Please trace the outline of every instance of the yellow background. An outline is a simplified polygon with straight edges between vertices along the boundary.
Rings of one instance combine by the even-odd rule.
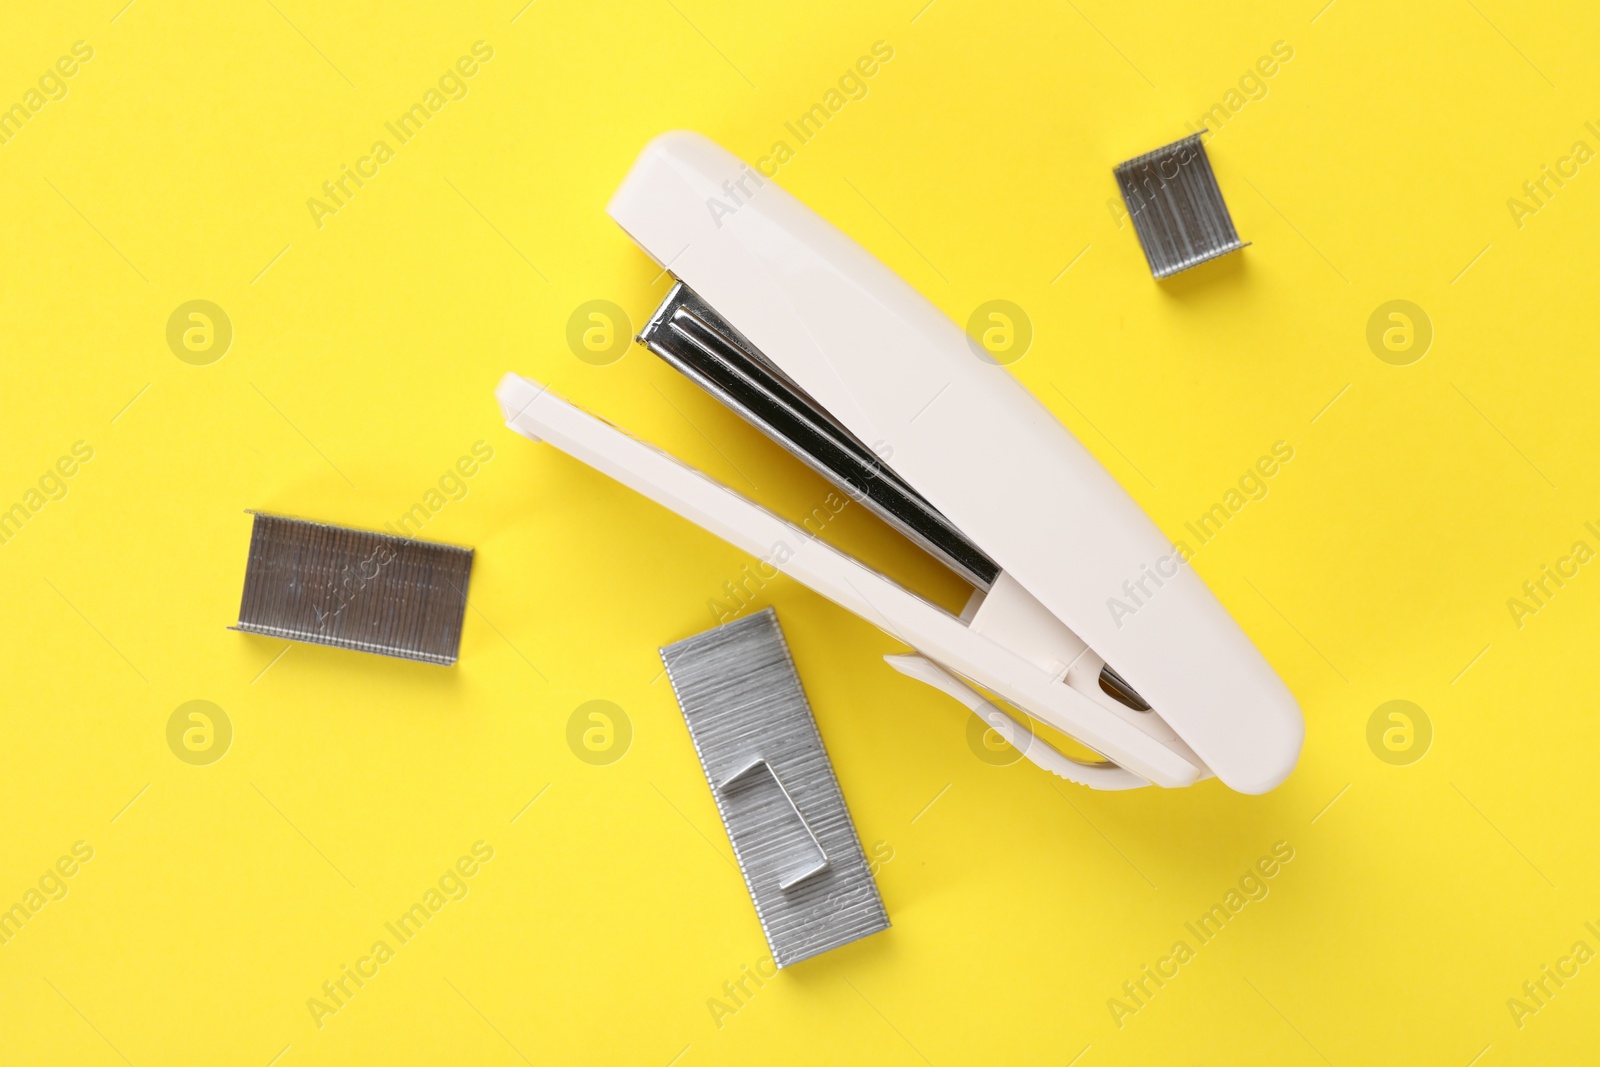
[[[1600,1036],[1600,963],[1590,963],[1519,1029],[1505,1002],[1600,924],[1594,827],[1600,578],[1591,564],[1518,629],[1505,603],[1600,520],[1593,334],[1600,177],[1589,164],[1519,229],[1506,202],[1600,123],[1593,8],[1473,3],[983,4],[960,0],[770,6],[717,0],[345,5],[288,0],[100,0],[8,9],[0,39],[0,104],[18,100],[79,39],[95,56],[0,152],[0,507],[19,501],[77,440],[96,454],[0,553],[5,709],[0,778],[0,906],[10,907],[80,839],[95,855],[0,952],[0,1061],[7,1063],[892,1063],[1590,1063]],[[749,559],[499,421],[491,389],[505,370],[523,372],[795,518],[822,501],[825,485],[641,349],[606,367],[580,362],[564,339],[575,307],[607,298],[641,322],[669,284],[602,211],[640,146],[663,129],[691,127],[754,160],[880,39],[895,55],[779,176],[785,186],[893,267],[958,321],[993,297],[1025,307],[1037,336],[1013,369],[1175,538],[1280,439],[1296,455],[1198,557],[1195,565],[1301,700],[1309,729],[1298,771],[1269,796],[1241,797],[1218,785],[1106,795],[975,757],[963,709],[882,665],[897,643],[784,578],[764,587],[754,606],[776,606],[863,840],[893,849],[877,875],[893,930],[786,971],[718,1022],[708,1004],[767,951],[655,649],[711,625],[708,603]],[[479,439],[495,454],[423,534],[478,550],[459,666],[444,669],[233,633],[253,507],[373,528],[398,519]],[[1114,163],[1181,136],[1280,40],[1295,54],[1207,143],[1246,251],[1159,285],[1115,211]],[[308,1003],[480,839],[495,858],[339,1012],[314,1023]],[[305,206],[480,39],[495,57],[321,229]],[[1436,336],[1420,363],[1389,366],[1364,341],[1372,310],[1394,298],[1423,306]],[[168,315],[197,297],[225,308],[235,339],[220,362],[191,367],[166,346]],[[235,736],[219,763],[187,766],[166,745],[168,716],[194,698],[225,708]],[[1392,767],[1368,749],[1367,718],[1393,698],[1424,708],[1435,734],[1421,761]],[[600,698],[626,710],[632,747],[609,767],[580,762],[565,742],[573,709]],[[1280,840],[1295,856],[1213,942],[1199,947],[1185,929]],[[1120,1028],[1106,1002],[1182,938],[1197,956]],[[887,533],[848,507],[827,536],[872,560],[895,558]],[[909,580],[941,586],[930,564],[900,562]]]

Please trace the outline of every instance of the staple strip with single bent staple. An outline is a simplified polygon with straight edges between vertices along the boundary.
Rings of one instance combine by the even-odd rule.
[[[453,664],[458,657],[469,578],[474,554],[472,549],[256,512],[237,630],[445,665]]]
[[[1195,134],[1120,164],[1114,170],[1137,236],[1155,278],[1163,278],[1246,246],[1237,234],[1199,135]]]
[[[769,609],[662,648],[661,654],[777,966],[781,968],[887,928],[889,921],[773,610]]]

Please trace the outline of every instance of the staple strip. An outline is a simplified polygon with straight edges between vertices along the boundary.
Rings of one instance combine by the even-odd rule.
[[[1236,231],[1198,133],[1122,163],[1113,169],[1136,233],[1154,276],[1161,279],[1245,246]]]
[[[996,579],[1000,568],[869,448],[794,383],[695,292],[679,280],[638,335],[640,342],[735,412],[976,587],[987,590]]]
[[[242,601],[235,630],[445,665],[458,659],[473,549],[255,512]]]
[[[889,921],[773,609],[767,610],[665,647],[660,652],[777,966],[781,968],[887,928]],[[772,775],[746,773],[755,760],[764,760]]]

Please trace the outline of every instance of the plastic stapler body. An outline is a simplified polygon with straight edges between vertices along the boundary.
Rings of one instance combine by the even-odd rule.
[[[977,355],[960,327],[864,249],[779,187],[703,136],[675,131],[647,145],[609,205],[609,214],[677,283],[639,337],[643,343],[888,521],[974,587],[960,616],[945,611],[721,484],[514,373],[496,391],[510,428],[551,444],[771,564],[913,648],[916,654],[885,657],[894,667],[964,702],[1052,773],[1095,788],[1179,787],[1213,775],[1235,790],[1259,794],[1279,784],[1295,766],[1305,729],[1292,694],[1221,604],[1125,490],[1006,369]],[[1104,757],[1096,762],[1071,758],[1044,743],[990,699],[991,694]],[[1132,614],[1111,605],[1128,603],[1125,582],[1145,591]],[[729,189],[744,191],[731,213]]]

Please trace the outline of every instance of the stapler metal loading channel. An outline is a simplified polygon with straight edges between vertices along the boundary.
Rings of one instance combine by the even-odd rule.
[[[535,440],[544,440],[780,569],[916,650],[885,658],[895,668],[952,696],[1012,739],[1032,737],[990,694],[1105,757],[1089,762],[1063,755],[1038,738],[1022,744],[1026,756],[1052,773],[1093,788],[1179,787],[1213,775],[1239,792],[1263,793],[1287,777],[1298,757],[1305,726],[1289,690],[1190,566],[1175,565],[1172,545],[1103,467],[1001,366],[975,357],[962,330],[886,266],[774,183],[763,179],[735,213],[721,205],[725,183],[754,175],[744,163],[701,135],[675,131],[649,143],[609,205],[610,215],[677,282],[638,339],[971,584],[974,593],[958,618],[731,490],[515,373],[506,375],[496,393],[509,427]],[[1150,593],[1132,616],[1109,610],[1131,578]]]

